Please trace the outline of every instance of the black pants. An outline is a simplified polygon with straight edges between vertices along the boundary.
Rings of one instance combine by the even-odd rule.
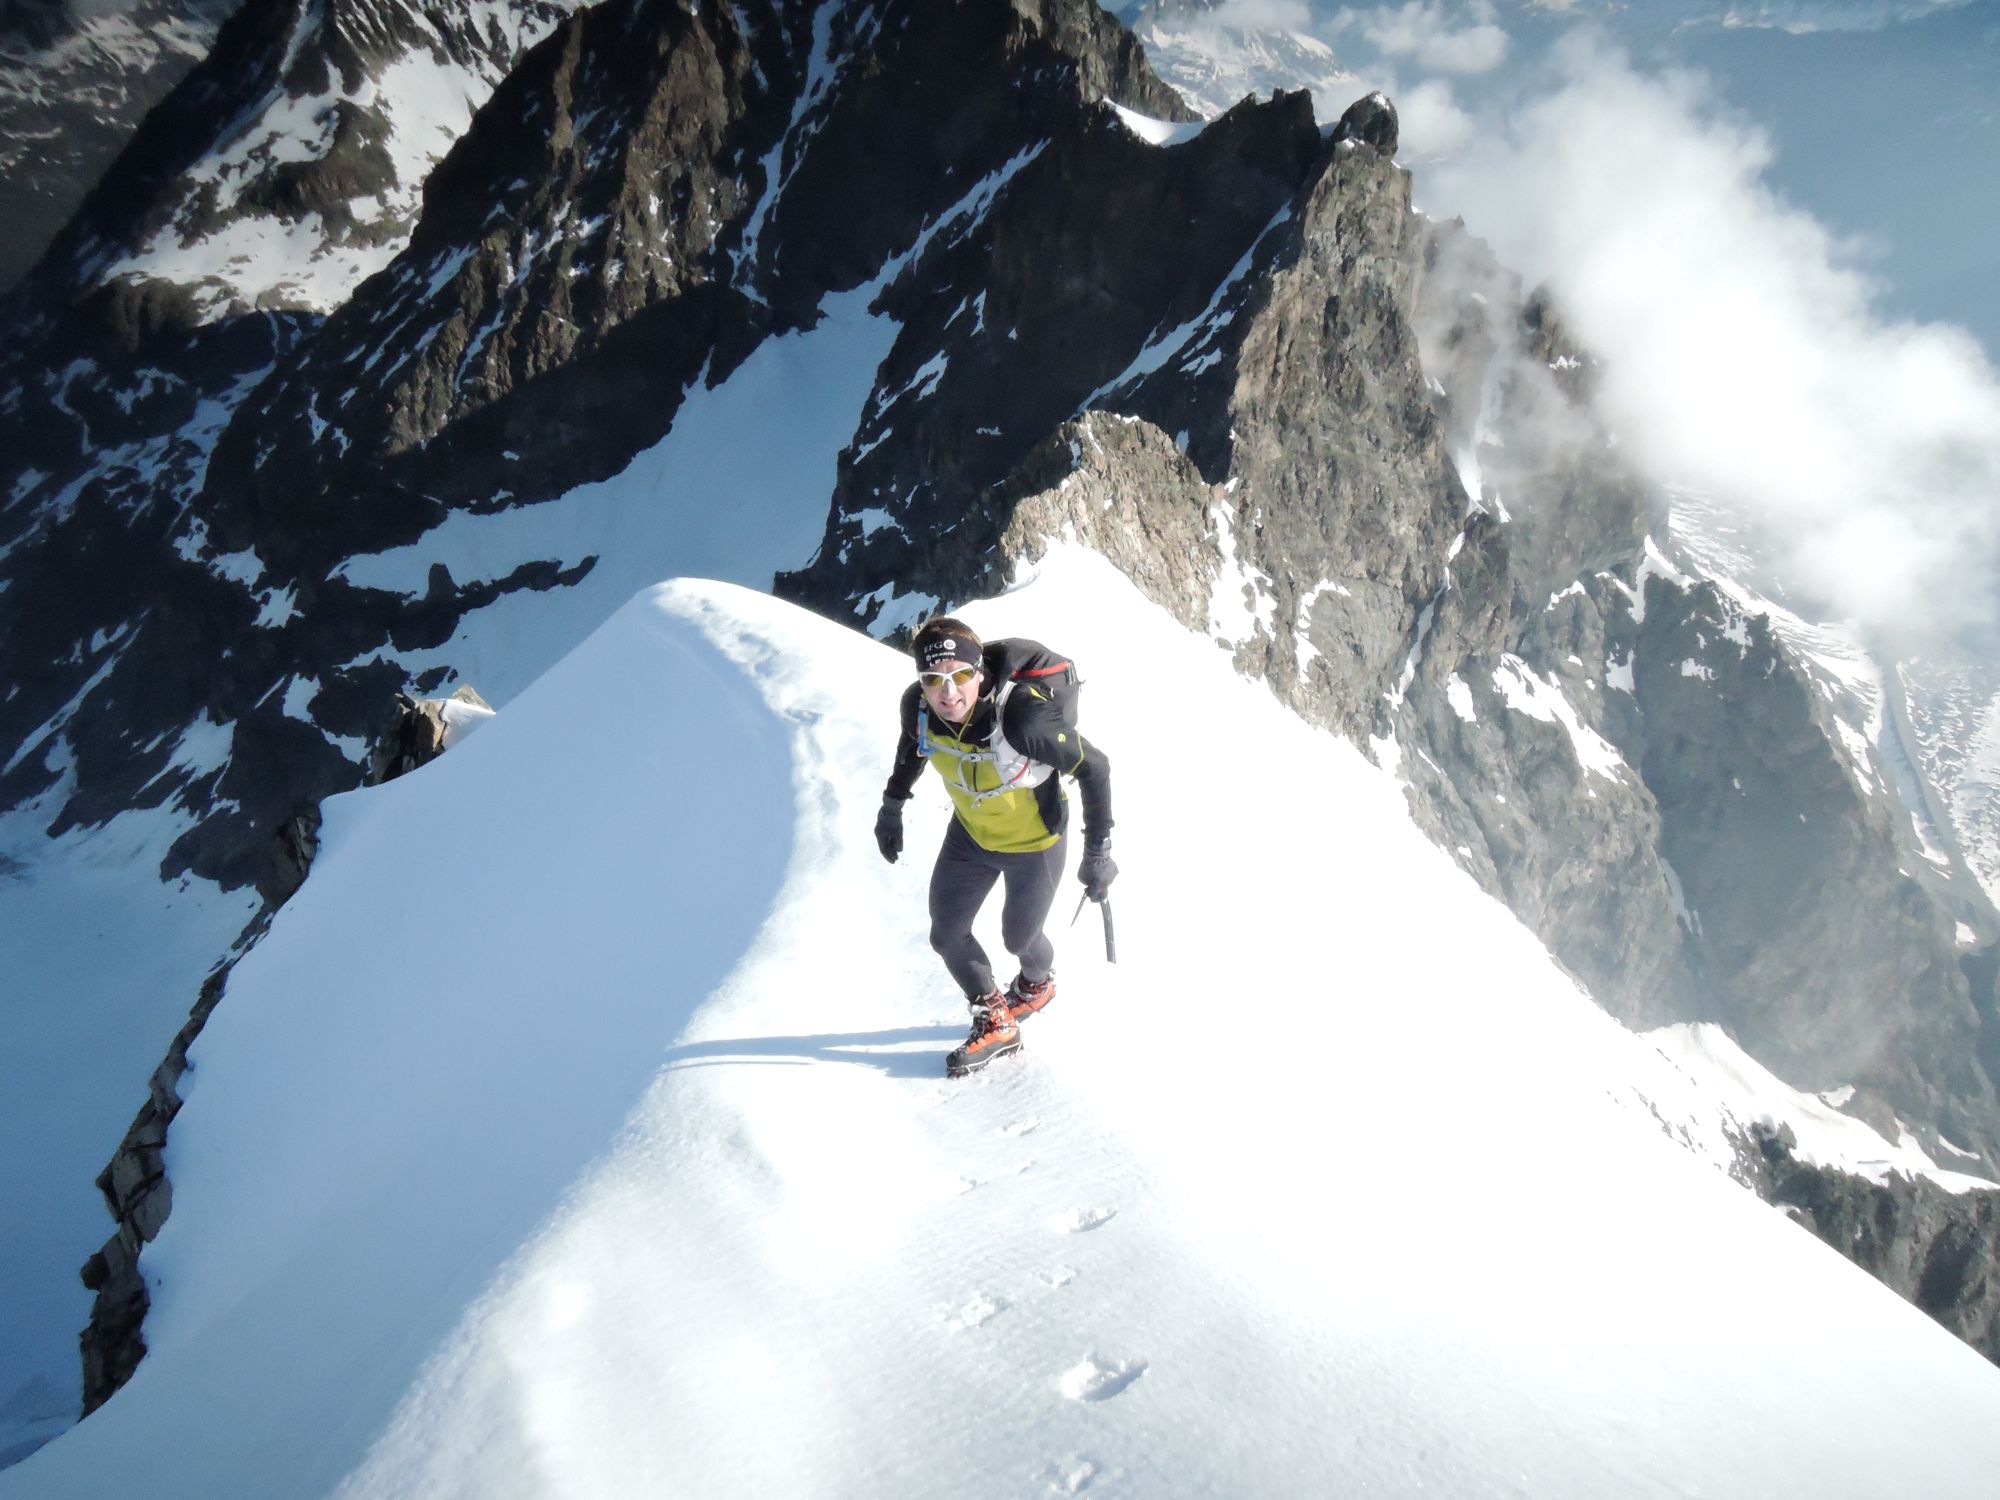
[[[973,921],[997,880],[1006,882],[1001,932],[1007,949],[1019,960],[1023,977],[1038,981],[1051,973],[1054,948],[1043,928],[1054,901],[1068,852],[1065,838],[1042,852],[996,853],[981,848],[954,817],[936,859],[929,890],[930,941],[969,1000],[977,1001],[998,988],[987,954],[972,932]]]

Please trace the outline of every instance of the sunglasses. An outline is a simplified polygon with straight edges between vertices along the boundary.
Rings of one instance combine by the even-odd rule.
[[[941,690],[947,683],[961,687],[969,685],[981,670],[975,666],[965,666],[951,671],[921,671],[918,675],[919,681],[925,689]]]

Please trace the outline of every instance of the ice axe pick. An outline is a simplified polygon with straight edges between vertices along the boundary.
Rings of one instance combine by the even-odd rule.
[[[1109,963],[1116,964],[1115,933],[1112,911],[1107,896],[1100,898],[1098,902],[1102,914],[1104,927],[1106,958]],[[1080,917],[1084,905],[1091,897],[1087,889],[1080,899],[1071,923],[1072,928]]]

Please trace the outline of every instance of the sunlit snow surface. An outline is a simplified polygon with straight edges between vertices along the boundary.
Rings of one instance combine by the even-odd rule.
[[[525,564],[552,559],[568,569],[595,558],[590,572],[575,585],[543,591],[515,590],[463,618],[451,637],[434,647],[394,655],[412,677],[442,665],[498,702],[510,697],[638,589],[668,570],[766,586],[778,570],[803,565],[820,539],[842,449],[848,444],[898,325],[867,311],[875,287],[829,297],[813,329],[766,340],[717,388],[694,382],[668,434],[611,478],[582,485],[549,502],[486,513],[457,511],[409,546],[350,558],[335,571],[360,586],[422,595],[431,567],[442,562],[458,585],[501,579]],[[785,440],[768,438],[773,413],[783,413]]]
[[[1156,146],[1179,145],[1198,136],[1206,127],[1206,121],[1179,123],[1151,117],[1107,100],[1112,111],[1126,129],[1149,144]]]
[[[410,777],[328,803],[324,853],[201,1037],[170,1152],[176,1212],[148,1260],[161,1282],[145,1365],[104,1411],[0,1479],[0,1494],[210,1496],[1039,1495],[1987,1496],[2000,1451],[2000,1371],[1662,1134],[1653,1110],[1685,1104],[1686,1079],[1578,994],[1521,926],[1413,829],[1398,785],[1347,745],[1306,727],[1092,555],[1058,549],[1027,588],[967,612],[980,629],[1052,641],[1086,664],[1084,723],[1116,763],[1120,965],[1105,965],[1094,911],[1059,933],[1061,997],[1027,1026],[1027,1051],[960,1083],[940,1076],[964,1014],[925,942],[926,854],[948,813],[928,783],[909,812],[911,854],[887,867],[870,837],[908,663],[893,651],[765,597],[722,585],[677,582],[641,596],[459,748]],[[1244,747],[1234,772],[1161,732],[1165,707]]]
[[[1330,124],[1363,88],[1358,76],[1339,67],[1332,47],[1305,32],[1223,22],[1190,15],[1163,19],[1129,16],[1154,68],[1205,120],[1218,117],[1248,95],[1269,97],[1277,90],[1311,89],[1317,118]]]

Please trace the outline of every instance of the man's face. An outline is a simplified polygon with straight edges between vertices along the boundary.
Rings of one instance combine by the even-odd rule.
[[[920,681],[925,698],[933,713],[952,724],[962,724],[968,717],[977,700],[983,677],[979,668],[955,662],[946,662],[939,670],[920,673]]]

